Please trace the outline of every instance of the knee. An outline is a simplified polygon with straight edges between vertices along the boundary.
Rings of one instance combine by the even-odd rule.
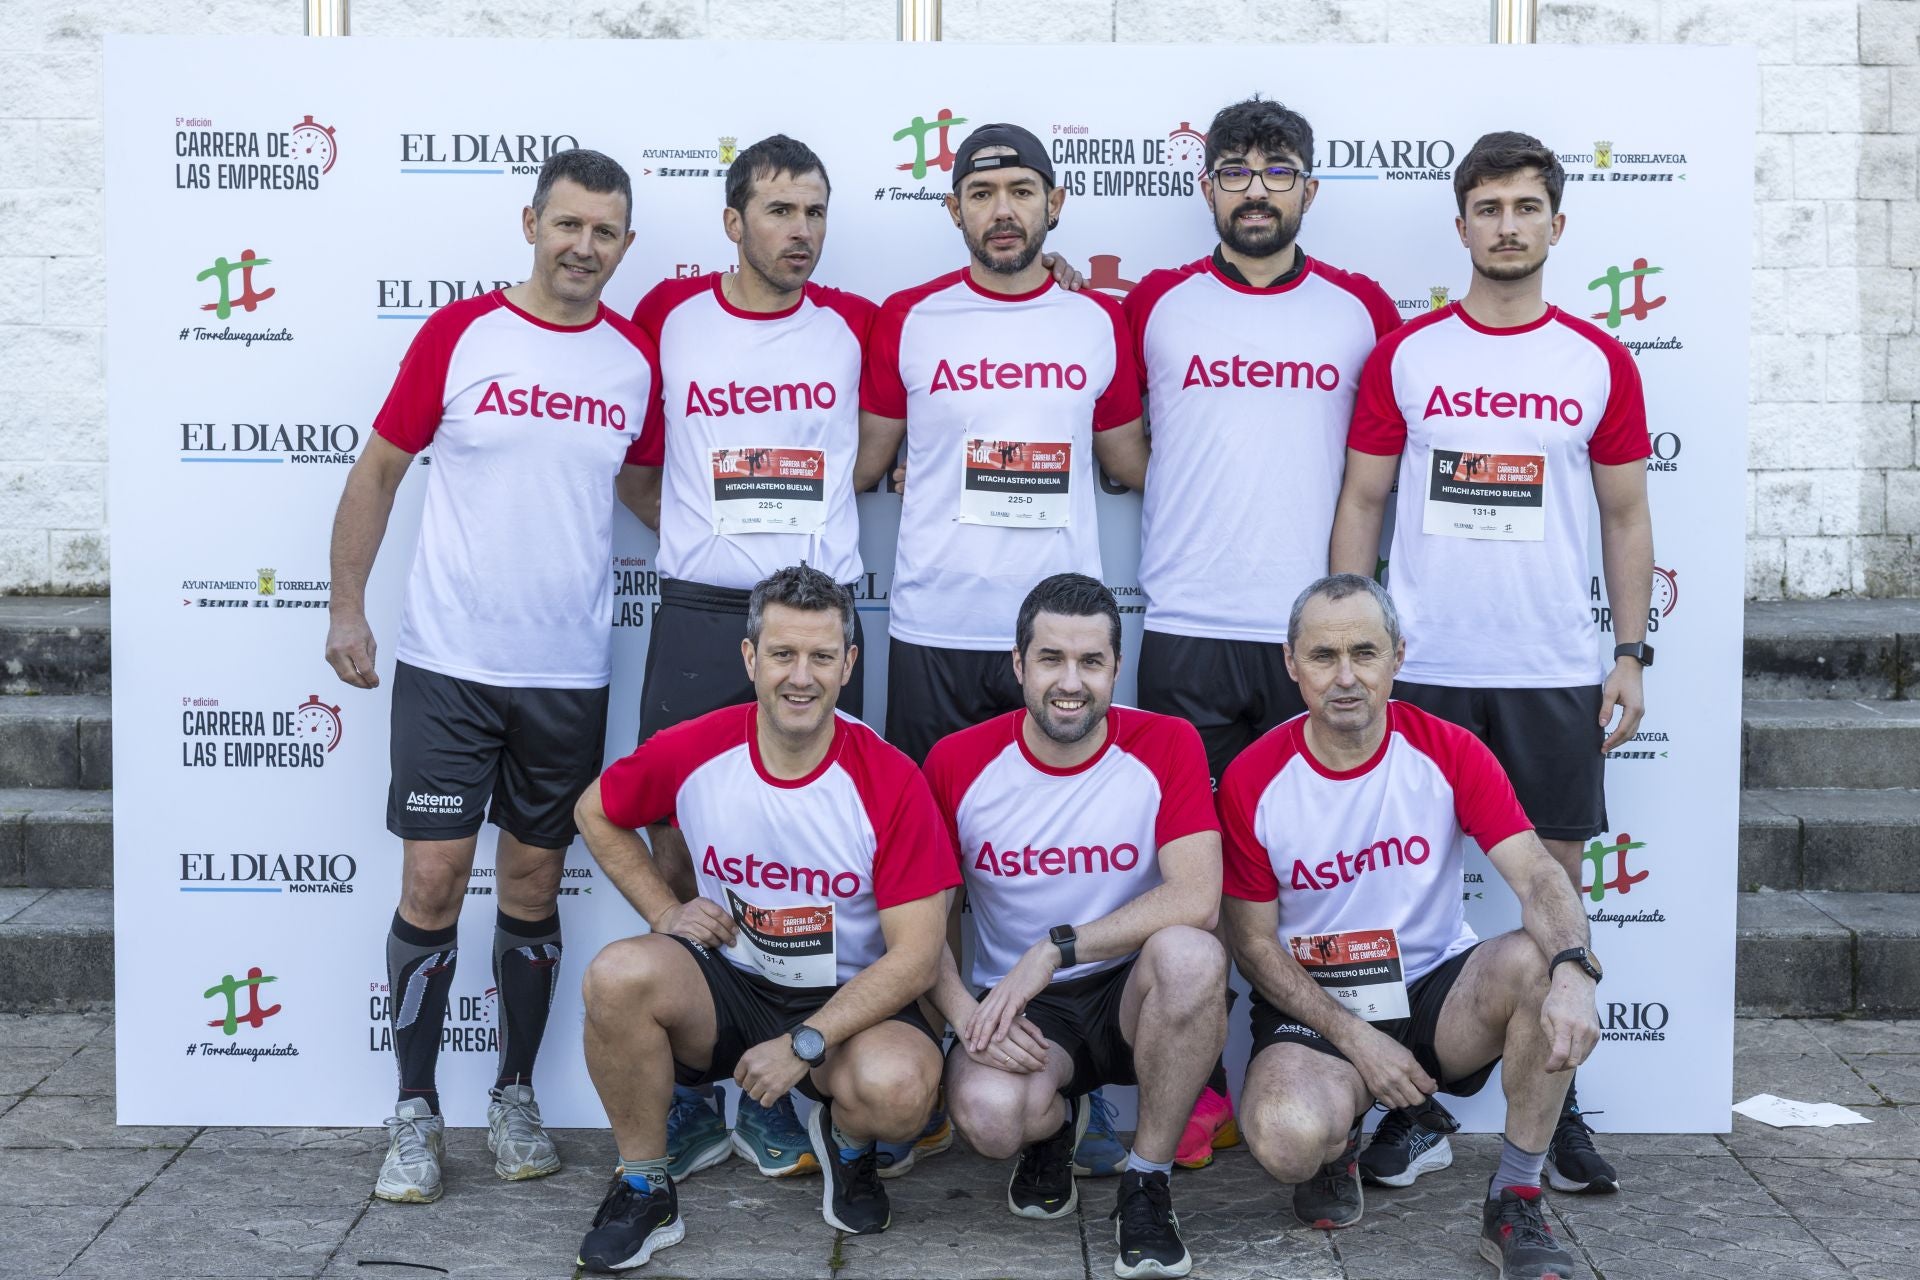
[[[947,1097],[949,1117],[978,1154],[987,1159],[1006,1159],[1018,1153],[1024,1145],[1025,1089],[1004,1087],[1001,1082],[976,1079],[956,1087],[950,1084]]]
[[[1329,1125],[1295,1108],[1259,1098],[1250,1102],[1243,1097],[1239,1112],[1240,1129],[1254,1157],[1271,1176],[1280,1182],[1295,1183],[1307,1180],[1345,1144],[1345,1125],[1341,1124],[1337,1140],[1329,1138]]]
[[[846,1083],[851,1097],[844,1100],[855,1105],[882,1137],[895,1141],[895,1130],[911,1130],[906,1136],[916,1136],[933,1106],[938,1086],[938,1074],[904,1054],[867,1053],[851,1064]]]
[[[402,916],[433,928],[442,917],[456,913],[464,900],[469,870],[453,860],[421,858],[407,867],[402,888]]]
[[[1141,951],[1141,963],[1147,967],[1150,978],[1157,985],[1167,985],[1171,990],[1191,992],[1196,998],[1193,1004],[1197,1008],[1203,998],[1212,1006],[1220,1004],[1214,994],[1226,983],[1227,961],[1223,947],[1211,933],[1192,927],[1176,925],[1159,930],[1148,938]]]
[[[602,948],[588,965],[582,980],[582,995],[585,1012],[590,1019],[630,1010],[642,1001],[652,985],[658,969],[656,949],[646,936],[615,941]]]

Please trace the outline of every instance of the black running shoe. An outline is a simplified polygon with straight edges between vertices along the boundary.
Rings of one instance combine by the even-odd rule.
[[[1548,1183],[1554,1190],[1567,1193],[1608,1194],[1619,1190],[1619,1179],[1615,1168],[1595,1149],[1591,1136],[1593,1131],[1577,1108],[1568,1108],[1562,1112],[1548,1148],[1545,1166]]]
[[[591,1271],[614,1271],[640,1267],[658,1250],[678,1243],[684,1238],[684,1222],[678,1212],[676,1188],[670,1179],[662,1186],[645,1191],[634,1188],[617,1172],[578,1251],[577,1264]]]
[[[824,1176],[822,1211],[827,1224],[850,1234],[873,1234],[886,1230],[890,1223],[890,1201],[878,1174],[878,1156],[875,1144],[870,1140],[862,1150],[841,1151],[832,1137],[831,1100],[819,1103],[808,1116],[808,1136]]]
[[[1322,1166],[1311,1179],[1295,1186],[1293,1194],[1293,1211],[1302,1224],[1318,1229],[1337,1229],[1353,1226],[1363,1215],[1364,1199],[1356,1154],[1361,1127],[1357,1123],[1350,1132],[1346,1147],[1339,1158]]]
[[[1573,1257],[1554,1237],[1543,1216],[1541,1194],[1538,1187],[1506,1187],[1498,1199],[1485,1201],[1479,1248],[1481,1255],[1500,1269],[1501,1280],[1573,1280],[1576,1271]]]
[[[1419,1110],[1393,1109],[1387,1111],[1367,1148],[1358,1157],[1359,1171],[1364,1181],[1389,1187],[1402,1188],[1410,1185],[1421,1175],[1450,1167],[1453,1158],[1446,1130],[1437,1131],[1422,1121],[1422,1117],[1431,1118],[1434,1110],[1451,1121],[1451,1115],[1434,1099]]]
[[[1069,1114],[1061,1129],[1049,1137],[1027,1145],[1021,1152],[1008,1186],[1008,1206],[1015,1215],[1036,1219],[1056,1219],[1072,1213],[1077,1205],[1077,1187],[1073,1172],[1073,1153],[1087,1126],[1089,1111],[1087,1099],[1083,1096],[1069,1100]]]
[[[1113,1272],[1124,1280],[1139,1277],[1184,1277],[1190,1273],[1193,1261],[1178,1233],[1178,1219],[1171,1206],[1169,1181],[1167,1173],[1126,1170],[1122,1175],[1115,1209],[1110,1216],[1115,1220],[1115,1238],[1118,1249]]]

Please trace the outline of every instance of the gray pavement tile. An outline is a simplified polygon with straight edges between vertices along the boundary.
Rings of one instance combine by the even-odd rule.
[[[1733,1117],[1733,1132],[1723,1138],[1730,1149],[1742,1157],[1841,1157],[1897,1159],[1911,1157],[1920,1146],[1920,1127],[1904,1109],[1887,1106],[1852,1108],[1872,1121],[1866,1125],[1849,1125],[1826,1128],[1773,1128],[1739,1114]]]
[[[1714,1218],[1787,1217],[1765,1188],[1735,1157],[1724,1153],[1717,1157],[1640,1156],[1621,1166],[1622,1192],[1612,1196],[1592,1196],[1550,1193],[1551,1202],[1570,1221],[1628,1222],[1638,1217],[1681,1218],[1696,1214]]]
[[[892,1207],[892,1228],[877,1236],[843,1237],[838,1248],[842,1266],[835,1274],[848,1280],[911,1280],[939,1277],[969,1278],[989,1275],[1014,1280],[1047,1280],[1085,1275],[1079,1216],[1043,1222],[1015,1217],[1006,1207],[1006,1186],[1014,1161],[989,1161],[957,1146],[886,1185]],[[1090,1237],[1099,1237],[1118,1179],[1080,1179],[1077,1186]],[[812,1224],[794,1234],[802,1241],[821,1228],[827,1252],[831,1253],[833,1233],[818,1215],[823,1182],[811,1177],[803,1183]],[[782,1196],[780,1214],[790,1213]]]
[[[315,1277],[352,1226],[361,1206],[331,1205],[258,1209],[245,1200],[231,1204],[225,1213],[183,1213],[178,1206],[134,1204],[121,1211],[103,1233],[76,1258],[64,1275],[75,1277],[121,1277],[172,1274],[206,1277]]]
[[[523,1206],[505,1215],[496,1196],[450,1187],[446,1197],[434,1205],[397,1205],[373,1201],[322,1274],[341,1280],[430,1280],[436,1272],[359,1264],[380,1261],[414,1263],[444,1269],[444,1275],[469,1280],[517,1280],[522,1277],[556,1280],[573,1276],[578,1246],[598,1204],[565,1208]],[[726,1223],[725,1231],[710,1213],[701,1232],[689,1218],[687,1242],[660,1253],[639,1276],[765,1275],[768,1256],[785,1262],[787,1247],[764,1234],[759,1241],[761,1254],[749,1269],[723,1272],[698,1266],[703,1253],[724,1250],[734,1227],[751,1229],[744,1218]],[[821,1249],[818,1276],[825,1277],[827,1250]]]
[[[72,1057],[75,1050],[68,1048],[0,1046],[0,1093],[21,1094],[31,1091]]]
[[[0,1047],[50,1047],[75,1049],[92,1041],[111,1028],[113,1015],[105,1013],[0,1013]]]
[[[1810,1053],[1822,1047],[1822,1042],[1816,1037],[1807,1020],[1801,1018],[1737,1018],[1735,1028],[1735,1060],[1746,1053]]]
[[[1291,1214],[1291,1187],[1274,1181],[1242,1147],[1220,1152],[1211,1166],[1201,1171],[1177,1173],[1172,1189],[1182,1235],[1195,1261],[1196,1275],[1225,1278],[1284,1276],[1312,1280],[1328,1280],[1345,1274],[1328,1233],[1301,1226]],[[1111,1225],[1105,1216],[1112,1208],[1114,1180],[1101,1180],[1104,1193],[1083,1201],[1092,1275],[1109,1275],[1115,1250]],[[1080,1183],[1085,1198],[1089,1182]]]
[[[0,1119],[0,1149],[47,1147],[74,1149],[173,1147],[185,1146],[199,1130],[193,1127],[165,1127],[117,1126],[114,1122],[114,1107],[111,1099],[64,1096],[26,1096]]]
[[[1485,1274],[1487,1265],[1477,1251],[1486,1176],[1448,1171],[1422,1178],[1414,1187],[1400,1190],[1366,1187],[1364,1217],[1356,1226],[1328,1234],[1350,1280],[1434,1280],[1438,1277],[1474,1277]],[[1593,1273],[1583,1264],[1572,1273],[1581,1280],[1592,1280]]]
[[[1761,1093],[1807,1102],[1832,1102],[1853,1106],[1877,1106],[1887,1100],[1836,1053],[1822,1047],[1812,1054],[1754,1053],[1735,1057],[1732,1100],[1739,1101]]]
[[[1860,1077],[1885,1099],[1902,1104],[1920,1104],[1920,1054],[1864,1054],[1851,1057],[1850,1062]]]
[[[1835,1220],[1902,1220],[1920,1225],[1920,1159],[1881,1160],[1760,1158],[1742,1161],[1754,1178],[1806,1225]]]
[[[1744,1216],[1731,1218],[1624,1216],[1608,1219],[1595,1213],[1569,1219],[1563,1198],[1554,1202],[1566,1229],[1559,1234],[1591,1260],[1608,1280],[1671,1280],[1678,1275],[1693,1280],[1752,1280],[1756,1277],[1789,1277],[1793,1280],[1856,1280],[1820,1241],[1793,1219]]]
[[[260,1152],[349,1151],[372,1157],[376,1163],[388,1147],[386,1134],[383,1128],[286,1128],[262,1127],[208,1127],[198,1133],[191,1144],[194,1150],[204,1151]]]
[[[34,1091],[38,1095],[69,1095],[111,1097],[115,1092],[116,1079],[114,1046],[110,1037],[104,1037],[81,1049],[38,1085]]]
[[[1597,1128],[1593,1138],[1597,1149],[1611,1160],[1632,1159],[1644,1156],[1676,1156],[1721,1157],[1728,1153],[1718,1134],[1630,1134],[1606,1132]],[[1497,1163],[1500,1139],[1493,1135],[1482,1176],[1489,1176]],[[1456,1137],[1451,1140],[1456,1144],[1456,1165],[1460,1164]]]
[[[1827,1046],[1847,1055],[1862,1053],[1920,1053],[1920,1020],[1808,1019],[1803,1022],[1810,1034]]]
[[[0,1206],[0,1241],[5,1241],[5,1249],[0,1251],[0,1276],[43,1278],[58,1275],[94,1238],[115,1213],[114,1207],[113,1206],[23,1207]]]
[[[1808,1230],[1864,1280],[1920,1280],[1920,1224],[1912,1221],[1863,1222],[1851,1221],[1843,1225],[1817,1221],[1808,1223]]]
[[[9,920],[46,895],[50,891],[43,888],[0,888],[0,923]]]
[[[60,1149],[11,1149],[0,1163],[0,1205],[12,1207],[41,1206],[120,1206],[156,1176],[179,1152],[158,1148],[149,1150],[79,1151]]]
[[[241,1204],[256,1207],[357,1205],[369,1198],[379,1162],[357,1151],[267,1153],[188,1149],[180,1152],[139,1196],[138,1204],[204,1208]]]

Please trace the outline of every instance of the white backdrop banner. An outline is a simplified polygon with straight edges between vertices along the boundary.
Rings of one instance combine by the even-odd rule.
[[[1409,319],[1464,291],[1470,267],[1454,233],[1450,170],[1481,132],[1517,127],[1545,138],[1567,165],[1567,231],[1546,269],[1549,300],[1627,341],[1641,362],[1656,447],[1648,467],[1658,550],[1647,721],[1607,766],[1611,828],[1588,849],[1583,896],[1609,976],[1600,991],[1605,1039],[1581,1078],[1581,1098],[1616,1131],[1725,1131],[1730,1104],[1754,59],[1750,51],[1693,47],[1075,47],[125,38],[109,38],[107,79],[118,1118],[124,1124],[365,1125],[388,1113],[394,1088],[382,943],[398,893],[399,843],[384,830],[389,699],[340,684],[323,661],[332,509],[409,340],[437,306],[524,278],[531,260],[518,223],[545,155],[576,144],[608,152],[632,173],[638,238],[605,296],[623,314],[659,279],[728,268],[735,254],[722,232],[723,176],[737,148],[778,131],[812,144],[836,184],[820,280],[876,299],[962,265],[965,250],[939,205],[958,141],[979,122],[1016,120],[1046,140],[1069,195],[1054,247],[1116,295],[1152,269],[1201,258],[1215,239],[1197,184],[1205,124],[1224,103],[1257,91],[1286,101],[1314,122],[1320,192],[1301,237],[1310,254],[1379,279]],[[644,927],[576,843],[563,885],[566,961],[537,1082],[549,1124],[603,1124],[580,1052],[578,977],[601,944]],[[489,827],[471,883],[439,1075],[451,1124],[483,1124],[497,1025],[487,958],[494,914]],[[622,510],[610,569],[617,598],[609,757],[631,748],[657,578],[653,537]],[[880,724],[896,496],[862,496],[867,706]],[[386,681],[425,478],[404,484],[368,594]],[[1138,498],[1110,491],[1100,505],[1105,571],[1139,635]],[[1484,934],[1518,923],[1513,897],[1480,858],[1465,885],[1470,918]],[[1498,1087],[1463,1110],[1470,1125],[1499,1127]],[[1610,650],[1610,610],[1597,580],[1590,601]],[[1229,1056],[1237,1076],[1247,1049],[1242,1003]],[[184,69],[244,65],[269,73],[219,78]]]

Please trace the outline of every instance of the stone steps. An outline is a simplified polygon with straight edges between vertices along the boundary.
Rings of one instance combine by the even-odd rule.
[[[110,791],[54,789],[0,790],[0,887],[51,889],[110,889],[113,881],[112,798]]]
[[[1746,606],[1743,661],[1745,698],[1760,700],[1805,699],[1907,699],[1920,697],[1920,600],[1831,600],[1827,601],[1753,602]]]
[[[39,1009],[103,1004],[113,1000],[113,902],[111,889],[0,888],[0,973],[7,977],[0,985],[0,1010]]]
[[[1911,1016],[1920,1008],[1920,899],[1904,893],[1761,892],[1739,894],[1736,946],[1736,1003],[1741,1014]]]
[[[1802,890],[1887,893],[1920,893],[1920,790],[1774,789],[1741,793],[1739,886],[1744,890]]]
[[[110,689],[108,600],[95,597],[0,597],[0,694],[107,694]]]
[[[111,786],[111,699],[103,694],[0,695],[0,788],[102,790]]]
[[[1888,700],[1747,700],[1743,705],[1742,785],[1749,789],[1779,788],[1920,789],[1920,701]]]

